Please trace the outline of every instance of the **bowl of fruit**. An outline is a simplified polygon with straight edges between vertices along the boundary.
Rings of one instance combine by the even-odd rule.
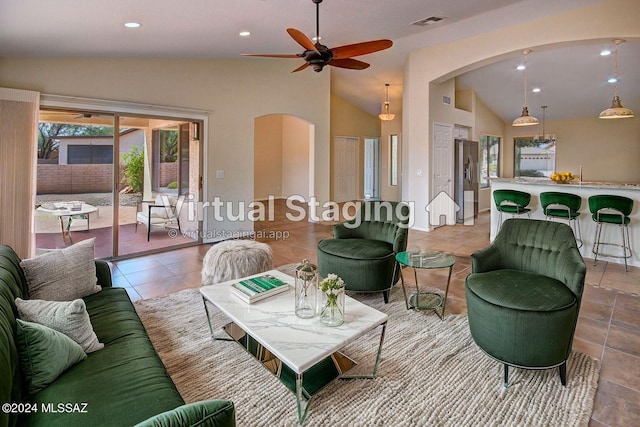
[[[550,177],[553,181],[560,184],[564,184],[567,183],[575,178],[573,174],[570,172],[560,172],[556,173],[551,173]]]

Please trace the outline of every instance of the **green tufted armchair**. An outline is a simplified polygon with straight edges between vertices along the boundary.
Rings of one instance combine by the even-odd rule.
[[[584,286],[586,267],[577,247],[572,229],[564,223],[525,219],[508,219],[503,225],[498,235],[489,247],[472,254],[472,272],[466,279],[466,296],[470,331],[475,343],[490,356],[504,363],[504,386],[508,386],[509,366],[531,369],[542,369],[558,367],[562,384],[566,386],[566,362],[570,354]]]
[[[358,292],[383,292],[384,302],[388,302],[389,289],[399,280],[399,268],[395,259],[395,254],[406,250],[410,209],[408,204],[400,202],[386,202],[374,201],[364,203],[353,220],[334,226],[334,238],[320,241],[318,245],[318,261],[320,276],[324,277],[331,273],[338,274],[345,282],[347,290]]]

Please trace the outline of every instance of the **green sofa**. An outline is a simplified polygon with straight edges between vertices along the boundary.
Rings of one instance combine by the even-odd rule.
[[[546,369],[558,366],[562,385],[566,385],[566,374],[567,360],[570,354],[585,282],[586,268],[571,228],[565,223],[526,219],[508,219],[502,226],[498,235],[489,247],[472,254],[472,273],[467,277],[465,288],[470,332],[477,345],[489,355],[504,364],[504,386],[508,386],[509,366],[531,369]]]
[[[149,339],[125,289],[112,287],[110,268],[106,261],[96,260],[96,272],[102,291],[83,298],[97,337],[105,345],[103,349],[88,354],[87,358],[68,369],[51,384],[34,395],[27,394],[16,348],[16,298],[28,299],[26,280],[16,253],[9,246],[0,246],[0,406],[0,427],[12,426],[97,426],[101,425],[130,426],[138,424],[144,426],[235,426],[235,410],[232,402],[225,400],[211,400],[185,405]],[[28,403],[38,411],[27,411],[18,405]]]
[[[382,292],[385,303],[388,302],[390,288],[399,280],[400,269],[395,257],[397,253],[405,251],[407,246],[410,208],[407,203],[370,201],[363,203],[353,220],[338,224],[333,227],[334,238],[321,240],[317,245],[319,273],[324,278],[330,273],[336,274],[344,280],[347,290],[355,292]]]

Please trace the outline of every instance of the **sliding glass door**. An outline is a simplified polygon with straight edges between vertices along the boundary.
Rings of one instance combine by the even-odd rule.
[[[119,198],[117,248],[118,256],[126,256],[199,242],[199,222],[186,212],[200,196],[199,180],[191,181],[190,176],[200,177],[199,141],[193,131],[198,126],[191,121],[143,117],[118,116],[119,126],[118,143],[120,158],[118,174],[121,178],[118,187]]]
[[[200,197],[200,183],[201,169],[199,130],[201,123],[188,120],[146,116],[122,115],[114,113],[46,109],[40,111],[36,208],[36,246],[41,250],[64,247],[81,240],[96,237],[96,256],[102,258],[130,256],[200,242],[200,224],[193,214],[188,215],[188,208],[193,208]]]

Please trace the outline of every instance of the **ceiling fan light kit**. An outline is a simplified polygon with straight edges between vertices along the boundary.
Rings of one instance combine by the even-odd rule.
[[[371,65],[365,62],[352,58],[354,57],[368,54],[390,48],[393,44],[391,40],[383,39],[330,48],[318,42],[321,40],[319,29],[319,6],[322,0],[311,0],[316,6],[316,32],[315,43],[299,30],[292,28],[287,29],[288,34],[301,46],[305,49],[303,53],[299,54],[243,54],[243,56],[265,57],[272,58],[302,58],[306,62],[291,72],[301,71],[309,67],[318,73],[327,65],[347,69],[362,70],[367,68]]]
[[[522,52],[524,56],[525,67],[523,68],[524,74],[524,105],[522,111],[521,116],[515,119],[512,124],[514,126],[528,126],[540,124],[539,123],[538,119],[534,117],[529,115],[527,104],[527,73],[526,60],[527,56],[531,51],[530,49],[526,49]]]
[[[390,103],[388,99],[388,93],[389,83],[385,84],[386,90],[385,101],[383,107],[382,113],[380,114],[379,115],[380,120],[385,121],[390,121],[394,119],[395,118],[395,114],[390,113]]]
[[[620,98],[618,94],[618,45],[626,41],[618,38],[613,41],[615,45],[614,56],[614,72],[615,90],[612,102],[611,107],[601,112],[598,118],[605,119],[610,119],[631,118],[635,117],[633,111],[622,106]]]

